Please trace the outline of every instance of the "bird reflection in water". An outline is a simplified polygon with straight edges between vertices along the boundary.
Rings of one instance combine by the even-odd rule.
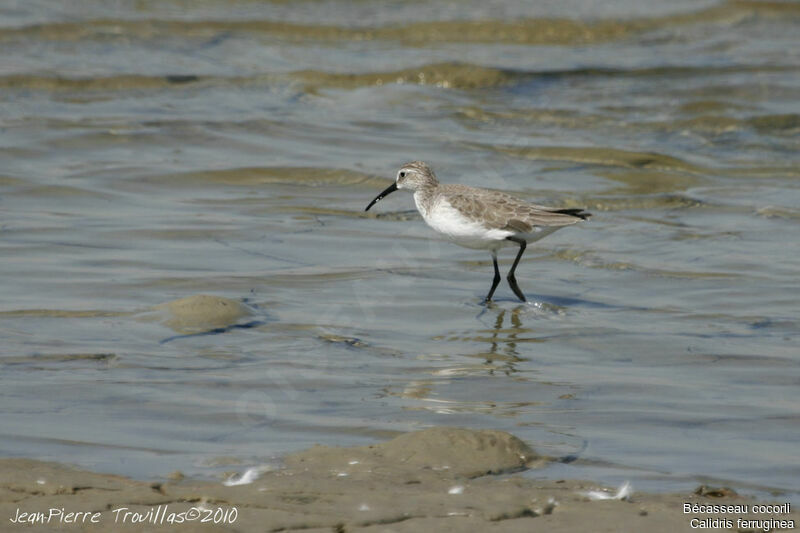
[[[527,306],[519,305],[510,310],[504,309],[499,309],[494,321],[493,327],[482,331],[482,333],[489,333],[489,337],[479,337],[475,339],[489,343],[489,350],[468,355],[472,357],[483,358],[490,374],[500,371],[508,375],[519,371],[516,367],[517,363],[528,360],[518,354],[518,343],[525,342],[536,342],[536,339],[528,338],[520,338],[520,336],[531,331],[523,326],[522,318],[527,310]]]
[[[532,329],[525,327],[524,318],[531,315],[531,306],[521,305],[507,310],[491,303],[484,311],[481,321],[486,327],[480,329],[474,328],[463,334],[450,334],[434,337],[433,341],[443,341],[448,344],[455,343],[467,343],[470,351],[448,349],[451,355],[440,353],[427,354],[424,358],[432,362],[432,367],[429,371],[430,378],[409,381],[402,390],[395,392],[388,388],[385,393],[420,402],[405,408],[431,410],[441,414],[461,413],[466,412],[515,416],[537,402],[528,399],[528,388],[524,394],[526,398],[522,401],[503,386],[498,389],[489,388],[484,390],[485,398],[476,398],[473,387],[443,389],[442,386],[455,383],[453,379],[476,378],[483,376],[507,376],[516,381],[526,381],[530,379],[522,376],[532,371],[527,364],[517,369],[518,364],[529,359],[519,354],[529,352],[522,343],[534,343],[546,341],[532,336]],[[505,397],[508,401],[499,401],[498,397]]]

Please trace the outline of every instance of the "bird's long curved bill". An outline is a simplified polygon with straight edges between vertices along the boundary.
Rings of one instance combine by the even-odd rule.
[[[364,211],[368,211],[372,206],[385,197],[393,192],[397,190],[397,185],[398,184],[394,183],[388,187],[375,198],[369,204]]]

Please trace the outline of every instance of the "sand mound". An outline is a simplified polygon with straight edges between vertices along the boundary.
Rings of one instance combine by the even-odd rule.
[[[195,295],[175,300],[154,307],[164,315],[163,323],[175,331],[182,334],[194,333],[231,326],[241,319],[252,315],[253,311],[243,303],[224,297],[205,295]]]
[[[418,470],[432,470],[448,476],[472,478],[489,474],[496,474],[523,470],[539,457],[521,440],[506,432],[490,430],[479,431],[446,427],[437,427],[429,429],[403,434],[390,441],[380,444],[351,448],[338,448],[315,446],[309,450],[287,457],[287,464],[294,465],[304,464],[308,469],[323,466],[334,468],[358,461],[362,469],[384,468],[396,474],[402,471],[418,475]]]

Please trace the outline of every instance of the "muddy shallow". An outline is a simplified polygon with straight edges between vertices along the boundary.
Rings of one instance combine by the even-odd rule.
[[[390,441],[364,447],[344,448],[316,447],[286,457],[282,468],[262,468],[257,474],[229,478],[225,483],[188,480],[174,472],[168,480],[149,483],[73,469],[57,464],[23,460],[0,460],[0,514],[22,527],[45,523],[71,531],[128,530],[167,530],[250,531],[263,530],[346,531],[529,531],[540,528],[555,531],[643,530],[661,532],[692,530],[689,521],[708,519],[782,520],[787,526],[800,520],[800,514],[781,508],[767,515],[752,514],[752,505],[758,503],[722,488],[670,495],[652,495],[603,489],[590,482],[567,480],[538,480],[508,474],[546,462],[518,438],[503,432],[445,428],[436,428],[402,435]],[[716,504],[745,506],[746,512],[704,514],[684,512],[684,503],[703,505]],[[713,527],[712,531],[729,529]]]

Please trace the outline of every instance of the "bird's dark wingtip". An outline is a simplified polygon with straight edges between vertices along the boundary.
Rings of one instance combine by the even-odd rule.
[[[561,209],[554,212],[558,213],[573,216],[580,219],[585,220],[592,216],[592,214],[583,210],[579,208],[568,208],[566,209]]]

